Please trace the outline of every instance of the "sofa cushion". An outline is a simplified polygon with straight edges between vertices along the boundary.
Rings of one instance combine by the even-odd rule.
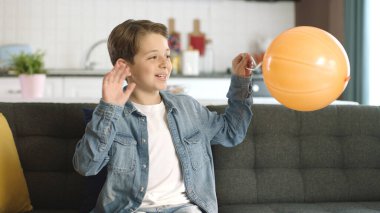
[[[0,115],[0,190],[0,212],[22,212],[31,211],[32,209],[31,203],[28,190],[24,176],[23,170],[21,166],[18,154],[11,131],[7,121],[1,112]]]
[[[219,213],[378,213],[380,210],[380,202],[329,202],[325,203],[275,203],[263,204],[243,205],[245,204],[237,205],[224,205],[219,208]]]
[[[243,143],[233,148],[227,148],[219,146],[213,146],[213,158],[215,166],[216,189],[219,205],[261,204],[272,203],[295,203],[380,201],[380,158],[380,107],[370,106],[351,106],[343,105],[329,106],[321,110],[310,112],[300,112],[288,109],[279,105],[254,105],[252,122]],[[213,105],[211,109],[222,113],[224,109]]]

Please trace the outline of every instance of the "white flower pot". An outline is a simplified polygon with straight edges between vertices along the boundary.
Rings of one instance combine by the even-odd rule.
[[[44,92],[46,76],[45,74],[34,74],[30,75],[26,74],[19,75],[19,76],[21,87],[21,93],[23,98],[41,98],[44,96]]]

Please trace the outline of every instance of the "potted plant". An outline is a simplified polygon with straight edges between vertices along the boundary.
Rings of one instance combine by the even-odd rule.
[[[19,76],[21,87],[21,91],[22,97],[27,98],[39,98],[43,97],[46,77],[46,71],[44,68],[44,53],[40,51],[37,51],[33,53],[25,53],[23,52],[19,54],[12,56],[11,61],[11,70],[15,72]]]

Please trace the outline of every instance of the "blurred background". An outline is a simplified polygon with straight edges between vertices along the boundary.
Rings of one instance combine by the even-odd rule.
[[[380,34],[378,25],[380,5],[377,0],[293,0],[283,1],[267,0],[255,1],[233,0],[100,0],[0,0],[0,45],[25,44],[36,50],[41,50],[45,52],[45,64],[47,69],[54,70],[81,70],[89,66],[95,70],[107,70],[111,67],[105,41],[111,30],[118,24],[128,19],[148,19],[168,25],[170,19],[174,19],[174,29],[180,36],[180,48],[182,52],[189,48],[189,36],[194,30],[194,20],[199,20],[199,29],[212,46],[212,73],[226,73],[230,67],[231,60],[238,52],[249,52],[257,56],[258,61],[274,37],[283,31],[295,26],[307,25],[319,27],[333,34],[345,47],[350,59],[351,67],[351,80],[346,90],[340,99],[358,102],[362,104],[380,105],[380,97],[376,93],[380,88],[377,82],[380,78],[379,70],[375,65],[376,50],[380,48],[379,40]]]

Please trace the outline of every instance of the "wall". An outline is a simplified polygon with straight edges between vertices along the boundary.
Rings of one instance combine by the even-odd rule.
[[[224,71],[230,64],[232,58],[239,52],[245,51],[254,52],[257,48],[257,43],[263,41],[267,38],[272,38],[285,29],[295,26],[295,15],[294,2],[290,1],[282,2],[257,2],[214,0],[146,0],[133,1],[129,0],[0,0],[0,44],[21,43],[31,44],[34,49],[40,49],[46,51],[46,68],[81,68],[85,53],[92,44],[101,39],[106,39],[113,27],[127,19],[148,19],[167,24],[168,17],[174,17],[176,21],[176,28],[182,35],[182,47],[187,48],[186,34],[192,31],[193,18],[201,19],[201,29],[213,42],[215,58],[215,69]],[[106,68],[110,66],[105,43],[94,50],[94,60],[101,62],[96,68]]]
[[[296,26],[308,25],[317,27],[323,29],[327,31],[337,38],[343,45],[344,41],[344,0],[298,0],[295,4],[296,15],[295,16],[295,22]]]

